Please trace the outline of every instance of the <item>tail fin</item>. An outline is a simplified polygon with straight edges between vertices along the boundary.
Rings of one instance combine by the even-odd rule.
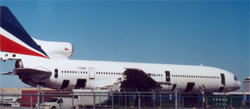
[[[9,9],[9,8],[4,6],[0,6],[0,47],[0,51],[5,52],[13,53],[18,54],[36,56],[46,58],[48,58],[48,56],[39,46],[25,30],[16,18]]]

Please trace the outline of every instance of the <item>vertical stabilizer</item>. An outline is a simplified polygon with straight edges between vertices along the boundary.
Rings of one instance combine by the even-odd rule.
[[[48,58],[48,55],[42,49],[31,37],[25,30],[16,18],[9,9],[9,8],[4,6],[0,6],[0,46],[0,50],[3,52],[13,53],[18,54],[36,56],[46,58]]]

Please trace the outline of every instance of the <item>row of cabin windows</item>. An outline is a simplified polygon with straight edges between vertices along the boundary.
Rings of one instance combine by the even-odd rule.
[[[78,74],[76,73],[81,74],[87,74],[89,72],[85,71],[60,71],[63,73],[73,73]],[[113,72],[96,72],[96,74],[103,74],[116,75],[121,75],[123,73]]]
[[[122,75],[122,73],[114,72],[96,72],[96,74],[102,74],[115,75]],[[79,73],[82,74],[86,74],[89,72],[85,71],[60,71],[63,73],[77,73],[75,74]],[[164,76],[161,74],[154,74],[148,73],[149,76],[153,75],[156,76]]]
[[[116,75],[122,75],[122,73],[114,72],[96,72],[96,74],[103,74]],[[161,74],[152,74],[155,76],[164,76]],[[153,75],[149,73],[148,73],[149,76]]]
[[[87,74],[89,72],[85,71],[60,71],[63,73],[74,73]]]
[[[163,76],[163,74],[154,74],[148,73],[149,76],[153,75],[154,76]]]
[[[187,75],[172,75],[172,77],[180,77],[195,78],[208,78],[219,79],[219,77],[215,76],[201,76]],[[96,74],[101,74],[116,75],[120,75],[123,73],[113,72],[96,72]],[[85,71],[60,71],[63,73],[75,73],[86,74],[89,72]],[[156,76],[164,76],[161,74],[154,74],[148,73],[149,76],[153,75]]]
[[[193,78],[206,78],[219,79],[221,77],[213,76],[201,76],[187,75],[172,75],[172,77],[180,77]]]
[[[114,72],[96,72],[96,74],[105,74],[108,75],[106,74],[111,75],[122,75],[122,73]]]

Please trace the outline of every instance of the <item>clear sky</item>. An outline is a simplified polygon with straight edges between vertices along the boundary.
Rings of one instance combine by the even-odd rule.
[[[70,42],[74,44],[75,50],[74,54],[70,59],[89,60],[116,61],[151,63],[176,64],[193,65],[200,65],[216,67],[227,70],[235,74],[241,82],[246,77],[250,75],[249,68],[249,14],[249,1],[195,1],[121,1],[117,2],[113,1],[83,1],[79,0],[75,1],[20,1],[22,2],[2,0],[1,5],[8,6],[19,20],[29,34],[33,37],[37,39],[52,41],[57,41]],[[25,85],[15,76],[0,76],[0,87],[22,87]],[[14,66],[14,62],[1,63],[0,71],[11,71]]]

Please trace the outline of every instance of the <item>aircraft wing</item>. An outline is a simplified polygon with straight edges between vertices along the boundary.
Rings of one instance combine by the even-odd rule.
[[[160,88],[160,84],[159,84],[147,74],[142,70],[140,69],[129,68],[127,69],[126,69],[123,75],[124,75],[123,81],[121,83],[121,88],[127,90],[148,90]]]

